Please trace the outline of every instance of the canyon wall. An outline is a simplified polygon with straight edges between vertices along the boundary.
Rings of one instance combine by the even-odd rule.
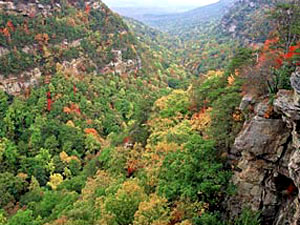
[[[254,108],[254,112],[250,119],[246,121],[242,130],[236,139],[233,147],[230,153],[230,157],[233,163],[234,171],[233,182],[237,188],[237,192],[228,202],[228,206],[232,216],[238,215],[244,208],[249,208],[256,211],[261,211],[263,225],[293,225],[300,224],[300,203],[299,199],[300,177],[300,138],[299,134],[300,130],[300,67],[291,76],[291,83],[294,91],[286,90],[280,90],[272,104],[268,99],[261,101],[255,101],[252,97],[246,96],[242,101],[240,108],[245,111],[250,107]]]

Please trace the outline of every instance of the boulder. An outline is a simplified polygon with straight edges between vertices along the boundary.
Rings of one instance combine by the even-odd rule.
[[[244,96],[241,101],[239,108],[241,111],[245,111],[248,107],[249,106],[255,103],[255,99],[253,95],[249,94],[248,94]]]
[[[257,116],[255,116],[244,128],[235,141],[233,148],[230,152],[237,154],[245,151],[251,154],[255,157],[275,162],[280,158],[284,149],[283,146],[286,142],[290,134],[284,123],[281,119],[267,119]]]

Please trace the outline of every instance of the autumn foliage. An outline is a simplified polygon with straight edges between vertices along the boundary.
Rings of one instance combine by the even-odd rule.
[[[51,96],[51,92],[47,92],[47,109],[50,113],[51,110],[52,104],[53,103],[52,100]]]
[[[289,79],[288,77],[295,66],[299,65],[299,57],[300,53],[299,51],[300,43],[289,47],[287,52],[285,54],[283,46],[279,38],[275,38],[266,40],[263,47],[260,50],[254,49],[257,55],[257,61],[252,65],[245,65],[242,69],[241,76],[245,79],[244,88],[245,92],[251,93],[257,95],[263,95],[269,93],[275,93],[281,88],[288,88],[289,84]]]
[[[67,106],[63,108],[63,112],[67,114],[69,114],[73,113],[77,115],[81,115],[81,111],[78,105],[74,103],[71,103],[69,107],[67,107]]]
[[[284,59],[288,60],[292,60],[295,61],[295,65],[298,66],[300,65],[300,41],[297,45],[291,46],[290,45],[289,49],[288,53],[287,53],[283,55]]]
[[[2,35],[7,38],[8,42],[12,41],[11,40],[11,33],[15,32],[15,27],[11,20],[10,20],[5,24],[7,25],[3,28],[0,28],[0,34],[4,34]]]
[[[40,34],[40,33],[35,36],[35,40],[38,41],[39,45],[47,45],[49,40],[50,40],[49,35],[46,33],[42,33]]]
[[[97,131],[98,130],[96,130],[93,128],[87,128],[83,131],[88,135],[93,135],[94,137],[98,137],[99,135]]]
[[[270,39],[265,41],[262,51],[258,59],[258,64],[255,66],[260,67],[262,67],[266,61],[270,59],[273,60],[274,60],[274,66],[278,68],[278,67],[282,66],[283,60],[283,56],[282,51],[275,45],[277,44],[279,40],[278,38],[273,38],[275,39]]]
[[[89,14],[91,10],[91,6],[88,4],[86,4],[85,11],[88,15]]]

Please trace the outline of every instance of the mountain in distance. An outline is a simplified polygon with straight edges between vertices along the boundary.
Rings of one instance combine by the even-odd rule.
[[[175,53],[176,62],[188,69],[194,74],[205,73],[209,70],[219,69],[224,67],[224,63],[228,61],[230,56],[232,56],[234,47],[240,45],[228,35],[223,34],[221,20],[229,11],[234,0],[221,0],[219,2],[181,13],[177,13],[161,15],[145,15],[139,19],[140,22],[127,18],[125,20],[129,26],[140,39],[143,40],[147,37],[150,42],[146,41],[151,46],[157,49],[156,46],[164,46],[166,47]],[[151,42],[156,44],[151,44]]]
[[[233,4],[234,0],[220,0],[219,2],[212,4],[200,7],[184,12],[158,15],[153,13],[151,14],[146,14],[142,17],[139,18],[139,20],[150,26],[154,27],[171,34],[175,34],[178,32],[178,28],[189,26],[188,27],[194,26],[200,23],[211,20],[213,18],[221,18],[225,14],[226,10]]]
[[[127,6],[125,7],[112,7],[112,10],[118,13],[123,16],[132,18],[138,20],[143,21],[143,18],[148,16],[146,15],[156,16],[168,14],[181,13],[190,10],[194,9],[190,7],[143,7],[139,7]]]

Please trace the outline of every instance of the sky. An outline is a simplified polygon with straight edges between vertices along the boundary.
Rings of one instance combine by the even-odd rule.
[[[156,8],[171,7],[173,8],[178,7],[197,7],[213,3],[218,2],[218,0],[103,0],[103,2],[107,4],[110,7],[158,7]]]

